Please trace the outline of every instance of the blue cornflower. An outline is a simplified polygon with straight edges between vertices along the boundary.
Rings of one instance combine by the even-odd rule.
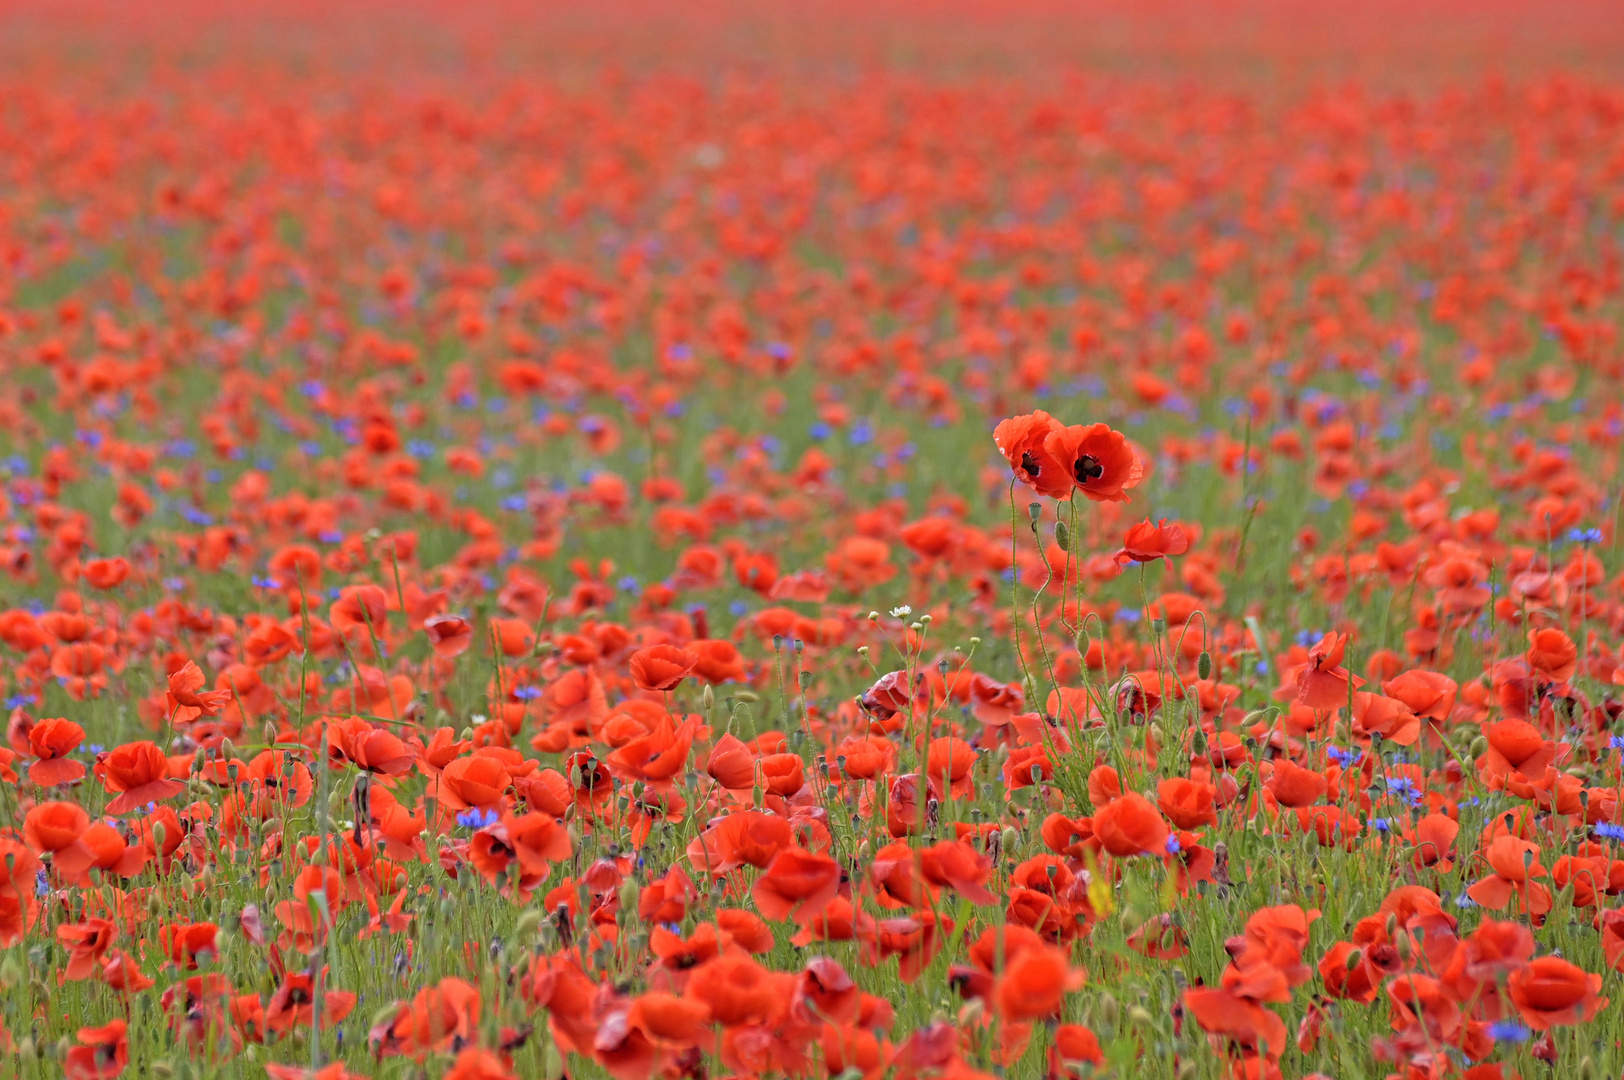
[[[1331,745],[1325,748],[1327,755],[1341,764],[1346,766],[1357,760],[1358,754],[1354,751]]]
[[[501,817],[495,810],[472,808],[458,815],[456,820],[459,826],[475,829],[485,828],[495,824]]]

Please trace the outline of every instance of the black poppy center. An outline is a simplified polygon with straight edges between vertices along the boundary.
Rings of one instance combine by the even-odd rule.
[[[1089,480],[1102,478],[1104,470],[1099,460],[1087,453],[1079,457],[1076,462],[1074,472],[1077,483],[1086,484]]]
[[[1027,473],[1029,477],[1036,478],[1041,474],[1041,467],[1038,461],[1034,457],[1031,452],[1023,452],[1021,460],[1021,468]]]

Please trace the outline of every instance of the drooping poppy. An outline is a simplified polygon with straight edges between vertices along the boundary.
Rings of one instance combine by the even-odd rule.
[[[1176,523],[1169,525],[1164,518],[1154,524],[1148,519],[1129,528],[1122,547],[1114,557],[1120,565],[1130,561],[1148,564],[1159,559],[1169,561],[1172,556],[1182,555],[1189,550],[1189,541],[1182,528]]]

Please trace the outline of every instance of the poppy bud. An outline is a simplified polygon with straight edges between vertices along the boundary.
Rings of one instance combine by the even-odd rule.
[[[1194,1059],[1190,1058],[1185,1058],[1180,1063],[1176,1075],[1176,1080],[1194,1080],[1198,1073],[1198,1067]]]
[[[640,888],[635,878],[629,876],[622,884],[619,891],[619,899],[622,910],[635,913],[637,909],[640,895]]]
[[[1065,520],[1057,520],[1054,529],[1054,538],[1056,546],[1062,551],[1069,552],[1071,540],[1069,526]]]
[[[958,1012],[958,1022],[961,1028],[970,1028],[980,1023],[985,1015],[985,1003],[980,997],[967,1002]]]
[[[1154,1031],[1156,1025],[1155,1020],[1149,1011],[1141,1006],[1135,1005],[1130,1010],[1130,1022],[1133,1026]]]
[[[26,1064],[35,1063],[38,1059],[38,1054],[35,1043],[32,1037],[25,1037],[17,1043],[17,1053],[22,1062]]]
[[[515,924],[514,935],[516,940],[523,942],[536,933],[542,919],[542,914],[538,909],[528,908],[520,914]]]
[[[1588,1054],[1579,1061],[1576,1074],[1579,1080],[1599,1080],[1600,1072],[1592,1058]]]
[[[704,710],[707,714],[714,709],[715,699],[714,693],[711,686],[708,684],[703,687],[701,694],[701,703]]]
[[[1094,1026],[1102,1032],[1107,1032],[1114,1034],[1120,1015],[1119,1004],[1113,995],[1107,992],[1102,994],[1096,1005],[1095,1014],[1097,1022]]]
[[[543,1051],[541,1076],[548,1078],[560,1077],[564,1075],[564,1063],[561,1053],[550,1039]]]
[[[73,1047],[73,1042],[68,1036],[64,1035],[57,1042],[54,1047],[54,1051],[51,1055],[54,1060],[60,1061],[65,1060],[69,1051]]]
[[[1351,972],[1363,962],[1363,955],[1362,950],[1354,949],[1348,955],[1345,962],[1346,970]]]
[[[387,1027],[392,1025],[400,1008],[400,1004],[391,1004],[380,1008],[373,1016],[368,1030],[374,1030]]]
[[[1211,678],[1213,666],[1212,657],[1208,651],[1204,650],[1199,654],[1197,666],[1198,676],[1202,681]]]
[[[1480,735],[1474,738],[1470,746],[1468,756],[1474,759],[1483,755],[1487,752],[1489,745],[1487,738]]]
[[[1001,850],[1006,853],[1012,853],[1016,850],[1020,836],[1019,831],[1012,826],[1007,826],[1001,831],[1000,838]]]
[[[20,965],[15,956],[8,956],[4,962],[0,964],[0,988],[11,989],[22,981],[22,971]]]

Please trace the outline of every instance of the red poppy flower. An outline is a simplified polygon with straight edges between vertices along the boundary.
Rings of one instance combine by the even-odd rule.
[[[450,614],[437,614],[424,619],[422,628],[436,656],[449,659],[460,655],[469,648],[473,640],[473,630],[471,624],[461,616]]]
[[[1046,412],[1039,410],[1032,413],[1007,419],[999,423],[993,433],[994,442],[1013,470],[1016,479],[1030,487],[1039,494],[1058,499],[1067,497],[1073,489],[1074,480],[1064,464],[1047,449],[1045,444],[1049,435],[1062,429],[1062,425]]]
[[[1186,553],[1189,548],[1189,542],[1182,528],[1177,524],[1168,525],[1164,518],[1154,525],[1148,519],[1130,527],[1122,547],[1114,557],[1120,565],[1130,561],[1145,563]]]
[[[1139,794],[1130,792],[1097,809],[1093,821],[1094,832],[1107,852],[1113,856],[1121,858],[1144,854],[1159,856],[1166,854],[1169,831],[1166,823],[1152,802]]]
[[[752,895],[762,916],[775,921],[793,917],[800,925],[821,913],[838,892],[842,875],[839,864],[831,857],[814,853],[795,847],[790,847],[778,853],[753,886]]]
[[[1143,477],[1143,466],[1137,453],[1125,436],[1102,423],[1078,425],[1053,430],[1044,437],[1044,450],[1057,463],[1070,484],[1067,495],[1074,489],[1094,501],[1128,502],[1129,498],[1126,492],[1137,485]]]
[[[1308,663],[1298,670],[1296,702],[1313,709],[1330,710],[1348,705],[1350,689],[1363,685],[1363,679],[1352,675],[1341,667],[1347,640],[1346,634],[1326,633],[1309,651]]]
[[[1579,1024],[1591,1020],[1608,1001],[1599,995],[1603,979],[1600,975],[1587,973],[1570,962],[1555,956],[1537,958],[1511,974],[1507,986],[1510,999],[1525,1023],[1535,1031],[1544,1031],[1554,1026]]]
[[[84,730],[77,723],[61,718],[45,718],[36,722],[28,734],[30,750],[40,759],[30,766],[28,775],[32,782],[42,787],[48,787],[75,782],[83,778],[87,770],[83,763],[66,759],[77,748],[84,738]]]
[[[108,814],[123,814],[152,802],[167,800],[184,791],[184,784],[168,778],[169,761],[155,744],[149,741],[142,741],[122,745],[99,757],[94,770],[106,789],[116,795],[106,806]]]
[[[682,649],[669,645],[657,645],[641,649],[631,655],[629,665],[633,679],[639,689],[646,691],[669,691],[675,689],[696,666],[697,658]]]
[[[1553,682],[1562,682],[1571,677],[1577,670],[1578,649],[1574,642],[1562,630],[1550,627],[1531,631],[1528,636],[1529,646],[1525,656],[1530,668],[1536,673]]]
[[[68,1080],[109,1080],[120,1075],[128,1064],[129,1058],[126,1021],[119,1019],[97,1028],[80,1028],[76,1034],[79,1045],[69,1049],[63,1064],[64,1073]]]

